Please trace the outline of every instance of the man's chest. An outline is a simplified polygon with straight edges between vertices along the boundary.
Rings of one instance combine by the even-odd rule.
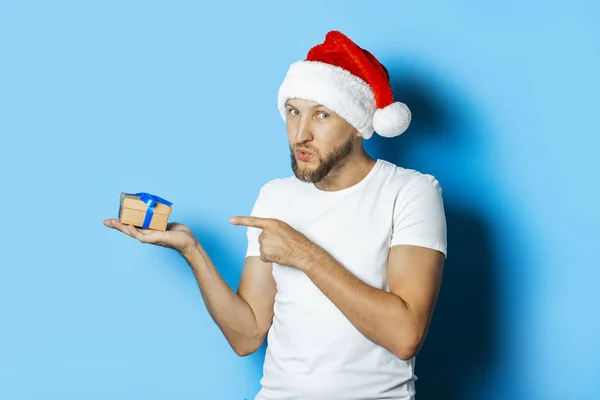
[[[364,282],[382,289],[386,286],[386,268],[392,231],[393,201],[389,201],[384,198],[369,197],[360,199],[346,198],[327,204],[318,204],[289,200],[288,207],[282,208],[273,216],[289,224],[327,252],[344,267]],[[273,275],[279,290],[290,294],[307,295],[316,291],[314,285],[303,272],[296,269],[275,264],[273,268]]]

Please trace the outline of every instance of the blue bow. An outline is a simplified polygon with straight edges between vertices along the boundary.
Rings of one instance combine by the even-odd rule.
[[[158,196],[149,193],[143,192],[139,192],[141,193],[136,193],[131,195],[138,196],[139,196],[141,200],[148,205],[144,221],[142,228],[146,229],[149,228],[154,212],[155,205],[159,202],[168,206],[172,206],[172,203]],[[124,193],[120,196],[122,197],[125,195],[130,195],[129,193]]]

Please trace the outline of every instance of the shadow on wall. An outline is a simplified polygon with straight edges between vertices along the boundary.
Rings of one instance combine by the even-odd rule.
[[[493,368],[496,359],[495,350],[499,301],[497,297],[495,256],[492,251],[490,220],[467,206],[473,201],[462,201],[460,193],[477,193],[485,188],[484,177],[465,156],[477,151],[478,136],[486,129],[472,117],[478,113],[460,97],[460,91],[452,89],[450,101],[445,98],[446,88],[423,79],[423,73],[390,68],[391,77],[402,77],[402,81],[392,82],[396,100],[405,102],[413,112],[411,126],[402,136],[393,139],[383,138],[377,135],[365,142],[366,149],[374,157],[384,159],[406,168],[414,169],[436,176],[442,186],[447,220],[448,246],[448,258],[445,264],[442,285],[431,325],[425,343],[416,359],[417,395],[420,400],[439,399],[449,400],[470,398],[473,394],[469,389]],[[460,190],[469,182],[468,190]]]

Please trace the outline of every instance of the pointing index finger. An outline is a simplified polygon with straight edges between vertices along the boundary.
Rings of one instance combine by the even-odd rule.
[[[263,229],[267,227],[272,223],[271,219],[257,217],[247,216],[238,216],[230,218],[230,223],[234,225],[238,225],[258,228]]]

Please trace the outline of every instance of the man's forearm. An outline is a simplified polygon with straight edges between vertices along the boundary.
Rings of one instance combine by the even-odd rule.
[[[249,304],[228,285],[220,275],[206,252],[198,243],[194,248],[187,252],[182,254],[191,267],[208,311],[214,321],[221,330],[236,353],[240,355],[245,355],[252,352],[261,345],[257,321],[253,311]]]
[[[303,260],[298,268],[305,272],[312,281],[336,306],[361,333],[375,343],[387,349],[403,360],[411,358],[418,349],[423,333],[419,331],[418,324],[407,303],[397,295],[376,288],[361,281],[336,260],[323,250],[319,249],[313,253],[310,259]]]

